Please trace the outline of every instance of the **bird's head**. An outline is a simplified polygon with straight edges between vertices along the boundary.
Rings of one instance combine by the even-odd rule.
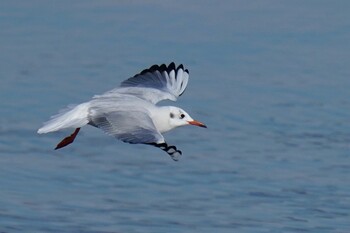
[[[171,107],[173,106],[169,107],[169,123],[171,126],[175,128],[175,127],[187,125],[193,125],[206,128],[208,127],[204,124],[200,122],[195,120],[186,112],[182,109],[177,107]]]

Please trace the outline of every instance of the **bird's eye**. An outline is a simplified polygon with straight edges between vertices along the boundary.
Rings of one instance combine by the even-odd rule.
[[[182,120],[185,116],[185,114],[181,114],[180,117]]]

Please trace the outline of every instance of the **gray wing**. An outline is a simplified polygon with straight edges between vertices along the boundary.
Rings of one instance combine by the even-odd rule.
[[[169,145],[165,142],[164,138],[156,128],[151,118],[147,109],[152,104],[146,101],[141,100],[134,96],[122,95],[117,98],[96,98],[91,101],[90,102],[91,107],[89,111],[89,124],[99,128],[109,135],[116,137],[118,139],[128,143],[137,144],[146,144],[156,146],[169,154],[173,160],[177,161],[182,154],[183,153],[174,146]]]
[[[183,94],[187,86],[189,77],[189,71],[184,68],[182,64],[176,67],[174,63],[170,63],[167,67],[164,63],[160,66],[154,65],[148,69],[143,70],[142,72],[122,82],[119,88],[114,89],[100,96],[94,96],[99,97],[103,96],[106,97],[110,97],[114,95],[122,94],[126,94],[136,96],[140,98],[148,101],[154,104],[162,100],[168,99],[174,101]]]
[[[113,136],[125,142],[133,144],[147,144],[155,146],[161,149],[167,153],[174,161],[178,161],[182,154],[183,153],[174,146],[169,145],[165,142],[163,136],[155,128],[154,124],[146,113],[139,111],[127,112],[123,111],[114,112],[106,113],[94,118],[91,124],[101,129],[108,134]]]
[[[151,119],[148,114],[142,111],[134,110],[136,111],[117,111],[113,112],[103,113],[93,116],[91,120],[91,124],[101,129],[109,135],[116,137],[118,139],[128,143],[137,144],[141,143],[142,144],[159,143],[164,142],[164,138],[160,133],[155,127]]]

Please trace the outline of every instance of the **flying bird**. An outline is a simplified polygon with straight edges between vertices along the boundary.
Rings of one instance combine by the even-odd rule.
[[[78,134],[82,126],[89,125],[96,127],[102,130],[107,134],[112,136],[124,142],[134,144],[145,144],[155,146],[163,150],[169,154],[173,160],[177,161],[183,153],[173,145],[169,145],[161,134],[180,126],[193,125],[206,128],[206,125],[193,119],[187,112],[180,108],[172,106],[157,106],[156,104],[161,101],[166,99],[174,101],[183,94],[187,86],[189,77],[189,72],[182,64],[176,67],[174,63],[170,63],[168,66],[164,64],[160,65],[154,65],[149,68],[122,82],[120,86],[101,95],[96,95],[89,101],[74,106],[70,106],[58,114],[51,117],[37,132],[40,134],[57,131],[68,128],[75,129],[73,133],[65,138],[58,144],[55,149],[59,149],[72,143]]]

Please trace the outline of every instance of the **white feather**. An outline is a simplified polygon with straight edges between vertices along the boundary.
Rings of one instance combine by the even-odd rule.
[[[51,117],[51,120],[45,122],[43,127],[42,127],[37,131],[39,134],[52,132],[67,128],[78,128],[88,124],[89,120],[88,121],[89,102],[85,103],[83,103],[78,105],[74,107],[69,107],[58,114]]]

